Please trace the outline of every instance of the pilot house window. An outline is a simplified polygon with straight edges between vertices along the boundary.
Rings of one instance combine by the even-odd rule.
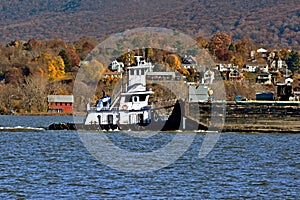
[[[138,102],[139,100],[138,96],[133,96],[132,98],[132,102]]]

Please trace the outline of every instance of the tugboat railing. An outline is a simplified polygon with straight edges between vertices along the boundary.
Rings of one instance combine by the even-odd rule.
[[[114,110],[112,109],[116,107],[115,106],[119,100],[120,99],[120,95],[118,95],[118,96],[113,103],[109,110]],[[120,93],[120,92],[119,91],[119,93]]]
[[[97,111],[96,108],[96,106],[92,106],[91,105],[90,110],[87,111],[92,112],[90,111],[94,112],[98,112],[107,111],[112,111],[110,110],[115,111],[116,111],[120,108],[117,107],[114,107],[112,106],[108,108],[104,107],[100,109],[102,110]]]

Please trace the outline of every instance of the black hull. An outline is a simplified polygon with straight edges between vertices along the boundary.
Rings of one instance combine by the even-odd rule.
[[[151,117],[152,119],[150,123],[144,123],[142,122],[137,124],[115,125],[117,124],[103,125],[95,124],[89,125],[69,123],[55,123],[50,125],[48,129],[51,130],[102,130],[106,131],[113,130],[121,130],[144,131],[171,131],[184,130],[188,131],[203,130],[207,130],[207,127],[204,126],[185,116],[185,107],[183,101],[177,101],[175,105],[173,106],[173,110],[170,116],[166,120],[159,117],[157,112],[160,108],[151,110]]]
[[[48,128],[48,130],[104,130],[108,131],[110,130],[114,130],[121,129],[117,126],[119,125],[100,125],[96,124],[90,125],[79,124],[71,123],[67,123],[61,122],[63,123],[55,123],[51,124]]]

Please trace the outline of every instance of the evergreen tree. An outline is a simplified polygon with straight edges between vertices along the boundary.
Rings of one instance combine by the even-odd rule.
[[[293,51],[287,56],[286,62],[289,68],[292,72],[298,71],[300,66],[300,55],[297,53],[299,52]]]
[[[65,72],[71,72],[72,68],[70,60],[65,50],[61,50],[59,53],[59,56],[63,59],[65,67]]]

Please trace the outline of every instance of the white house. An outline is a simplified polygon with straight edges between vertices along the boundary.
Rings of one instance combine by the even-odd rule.
[[[286,62],[284,61],[280,58],[277,60],[273,60],[271,64],[271,68],[278,70],[284,68],[288,67],[287,66]]]
[[[182,67],[186,69],[190,69],[191,68],[196,69],[197,67],[197,63],[196,58],[192,57],[194,56],[189,56],[185,55],[185,56],[182,60],[181,68]]]
[[[230,71],[229,75],[229,79],[232,80],[242,80],[244,77],[243,73],[241,72],[237,69],[234,69]]]
[[[285,80],[285,84],[290,85],[293,83],[293,79],[291,78],[286,78]]]
[[[125,63],[119,62],[116,60],[115,60],[109,65],[109,69],[112,71],[123,72],[124,64]]]
[[[271,73],[267,72],[261,72],[260,74],[259,72],[257,79],[257,83],[264,84],[272,84],[272,77]]]
[[[258,50],[257,48],[257,53],[267,53],[267,50],[263,48],[259,48]]]
[[[257,52],[260,56],[261,57],[267,57],[267,50],[263,48],[259,48],[257,51]]]
[[[209,70],[205,72],[204,75],[204,83],[205,85],[210,84],[212,84],[214,80],[214,76],[215,76],[214,72],[210,70]]]
[[[244,68],[243,67],[243,71],[251,72],[254,73],[258,71],[259,70],[259,66],[257,65],[246,64]]]
[[[217,68],[220,72],[224,72],[229,71],[229,70],[225,64],[219,64],[218,66],[217,64]]]

